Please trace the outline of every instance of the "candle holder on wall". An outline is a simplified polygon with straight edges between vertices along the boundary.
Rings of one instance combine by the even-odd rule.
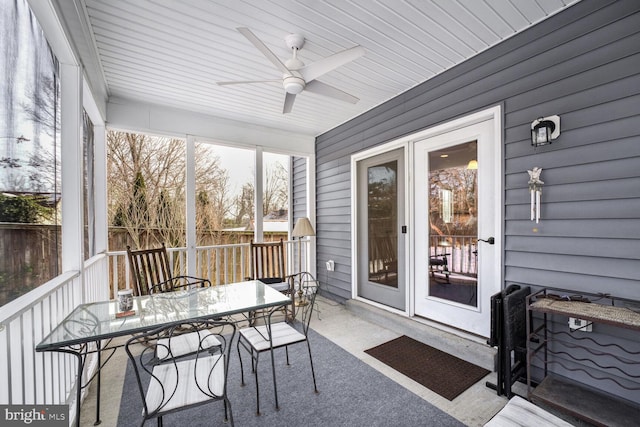
[[[534,218],[537,224],[540,219],[541,201],[542,187],[544,183],[540,178],[540,176],[543,168],[535,167],[531,170],[528,170],[529,178],[530,178],[528,182],[530,194],[530,218],[533,222]]]

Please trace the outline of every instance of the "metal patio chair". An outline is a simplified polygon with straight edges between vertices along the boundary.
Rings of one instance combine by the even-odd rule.
[[[183,275],[174,276],[164,242],[161,247],[149,249],[133,250],[127,245],[127,254],[134,282],[134,294],[138,296],[184,290],[206,286],[211,286],[211,282],[207,279]],[[172,348],[171,355],[186,355],[195,353],[200,343],[200,336],[188,330],[183,330],[179,339],[175,337],[171,344]],[[166,343],[161,341],[159,346],[160,351]]]
[[[127,246],[127,254],[134,282],[134,294],[138,296],[161,292],[170,292],[180,289],[196,287],[211,286],[211,282],[207,279],[183,275],[174,276],[172,270],[167,251],[164,242],[161,247],[157,248],[136,250],[132,250],[130,246]]]
[[[283,293],[293,298],[293,294],[294,290],[291,282],[285,272],[285,265],[284,244],[282,239],[276,242],[270,242],[256,243],[251,241],[250,245],[251,259],[251,276],[247,278],[250,280],[258,280]],[[285,307],[285,317],[292,318],[295,314],[295,308],[292,302],[288,313]]]
[[[155,330],[136,335],[127,341],[125,347],[127,354],[133,365],[139,390],[142,400],[143,409],[141,427],[147,420],[156,418],[160,427],[163,416],[174,412],[217,401],[224,402],[224,420],[233,425],[233,416],[230,402],[227,395],[227,383],[230,348],[236,332],[235,323],[210,320],[200,320],[196,322],[179,322],[163,326]],[[194,356],[188,358],[174,353],[174,341],[184,339],[184,330],[193,330],[189,335],[195,335],[200,337]],[[140,353],[140,344],[144,345]],[[217,341],[217,345],[210,344]]]
[[[302,272],[289,277],[291,283],[297,282],[299,287],[297,302],[297,313],[293,322],[282,321],[271,324],[271,315],[268,316],[268,322],[264,325],[247,327],[239,330],[239,335],[237,347],[241,370],[241,384],[245,386],[241,348],[247,351],[251,357],[256,386],[256,412],[260,415],[260,407],[258,373],[258,367],[259,357],[261,353],[284,347],[287,365],[289,365],[289,355],[288,350],[289,346],[302,343],[306,343],[308,350],[314,389],[318,393],[312,355],[308,337],[309,324],[315,304],[315,300],[320,284],[310,273]],[[272,369],[276,408],[279,409],[276,377],[275,354],[271,353]]]

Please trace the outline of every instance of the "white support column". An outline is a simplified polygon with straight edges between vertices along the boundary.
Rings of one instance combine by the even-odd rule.
[[[196,246],[197,242],[196,231],[196,192],[195,137],[192,135],[188,135],[186,145],[186,236],[187,258],[187,274],[196,276]]]
[[[310,267],[310,272],[317,278],[316,244],[318,231],[316,221],[316,180],[315,155],[311,155],[307,157],[307,174],[306,178],[307,182],[307,187],[306,191],[307,195],[307,215],[316,232],[316,236],[311,236],[310,239],[309,263]]]
[[[294,214],[294,200],[293,196],[294,192],[294,182],[293,184],[294,176],[293,172],[294,166],[294,157],[289,155],[288,174],[288,203],[287,207],[288,211],[288,235],[287,239],[290,240],[292,239],[292,232],[295,225]],[[292,271],[289,267],[286,271]],[[288,261],[291,262],[291,260]]]
[[[263,233],[263,154],[263,149],[261,146],[257,146],[255,152],[255,170],[254,193],[254,204],[255,208],[254,217],[254,241],[258,242],[262,242],[264,238]]]
[[[84,234],[83,219],[83,169],[82,118],[82,74],[79,66],[65,64],[60,64],[61,110],[65,114],[61,114],[61,170],[62,192],[62,272],[82,271],[83,263]],[[82,301],[85,295],[81,295]]]
[[[104,125],[94,125],[94,187],[95,193],[94,198],[95,230],[95,246],[96,254],[108,251],[108,225],[107,190],[107,158],[106,135],[106,129]]]

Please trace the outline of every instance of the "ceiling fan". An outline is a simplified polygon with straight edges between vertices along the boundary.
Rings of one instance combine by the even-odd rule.
[[[292,57],[283,63],[270,49],[247,28],[242,27],[236,29],[244,36],[282,73],[282,79],[248,81],[227,81],[217,82],[218,85],[230,85],[237,84],[281,82],[285,90],[283,113],[291,113],[296,95],[304,90],[337,99],[354,104],[358,102],[358,98],[332,86],[315,79],[325,74],[364,55],[365,51],[361,46],[356,46],[337,53],[306,66],[302,61],[297,58],[297,52],[303,47],[305,40],[301,34],[290,34],[285,37],[286,44],[292,52]]]

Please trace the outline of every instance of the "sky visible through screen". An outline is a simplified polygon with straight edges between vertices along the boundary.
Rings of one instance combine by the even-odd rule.
[[[253,182],[255,163],[255,152],[252,150],[226,146],[222,145],[214,145],[214,151],[220,158],[220,163],[223,168],[226,169],[229,176],[229,189],[232,195],[236,195],[240,194],[243,185],[249,182]],[[273,169],[278,162],[288,170],[288,156],[265,152],[263,155],[263,167],[264,171]]]

